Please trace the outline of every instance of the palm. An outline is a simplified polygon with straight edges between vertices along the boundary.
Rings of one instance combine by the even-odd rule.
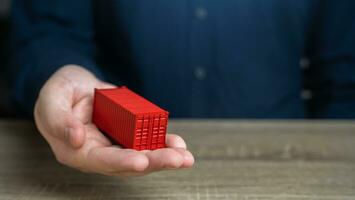
[[[92,122],[92,110],[93,94],[94,88],[103,88],[112,87],[112,85],[102,82],[94,78],[91,74],[81,72],[81,69],[74,68],[67,71],[62,72],[50,79],[42,91],[40,97],[37,102],[35,112],[37,126],[42,134],[49,143],[58,160],[64,164],[78,169],[83,171],[99,173],[109,175],[127,176],[136,175],[143,175],[150,172],[165,169],[190,167],[194,162],[191,154],[186,149],[185,143],[179,136],[168,134],[166,143],[169,148],[152,151],[137,151],[129,149],[123,149],[117,146],[112,145],[110,141],[102,134]],[[69,133],[63,134],[63,124],[70,127]]]

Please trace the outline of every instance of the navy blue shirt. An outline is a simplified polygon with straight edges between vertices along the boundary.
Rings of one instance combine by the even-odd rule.
[[[249,118],[301,118],[308,117],[331,118],[355,118],[355,1],[348,0],[222,0],[38,0],[15,0],[13,4],[12,21],[13,35],[13,67],[18,68],[15,91],[15,99],[31,113],[40,88],[54,71],[65,64],[78,64],[95,73],[98,77],[119,85],[126,85],[169,111],[173,117],[226,117]]]

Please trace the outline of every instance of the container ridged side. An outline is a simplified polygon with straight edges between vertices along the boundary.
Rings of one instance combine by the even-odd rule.
[[[169,113],[168,112],[145,100],[138,95],[125,88],[119,88],[117,89],[113,89],[95,90],[93,120],[100,130],[104,132],[117,143],[126,148],[133,148],[137,150],[141,150],[148,149],[152,150],[165,147],[165,143],[168,117]]]

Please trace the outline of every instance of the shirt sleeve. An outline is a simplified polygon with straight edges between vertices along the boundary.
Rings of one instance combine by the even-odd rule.
[[[309,103],[310,116],[316,118],[355,118],[355,11],[355,1],[338,1],[326,0],[320,1],[319,9],[315,16],[314,21],[310,29],[311,33],[309,53],[310,61],[310,67],[307,71],[306,75],[306,86],[310,88],[312,92],[312,98]]]
[[[60,67],[67,64],[76,64],[86,68],[102,79],[102,73],[95,63],[96,48],[94,40],[94,34],[92,6],[92,1],[88,0],[16,0],[13,2],[12,11],[11,24],[12,28],[11,49],[12,54],[11,65],[17,71],[14,85],[13,94],[15,99],[28,113],[32,115],[34,104],[36,100],[40,89],[47,79]]]

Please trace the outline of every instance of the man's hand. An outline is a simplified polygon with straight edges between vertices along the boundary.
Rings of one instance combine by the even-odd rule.
[[[176,135],[168,134],[166,143],[168,148],[151,151],[139,151],[128,149],[123,149],[112,145],[108,139],[100,132],[92,122],[91,118],[92,114],[92,105],[94,88],[108,88],[114,86],[99,80],[92,74],[80,66],[68,65],[58,70],[46,83],[41,90],[35,106],[34,112],[36,124],[40,132],[50,145],[58,161],[63,164],[80,170],[86,172],[90,172],[114,176],[131,176],[144,175],[151,172],[167,169],[187,168],[192,166],[194,162],[194,158],[190,152],[186,150],[186,145],[183,139]]]

